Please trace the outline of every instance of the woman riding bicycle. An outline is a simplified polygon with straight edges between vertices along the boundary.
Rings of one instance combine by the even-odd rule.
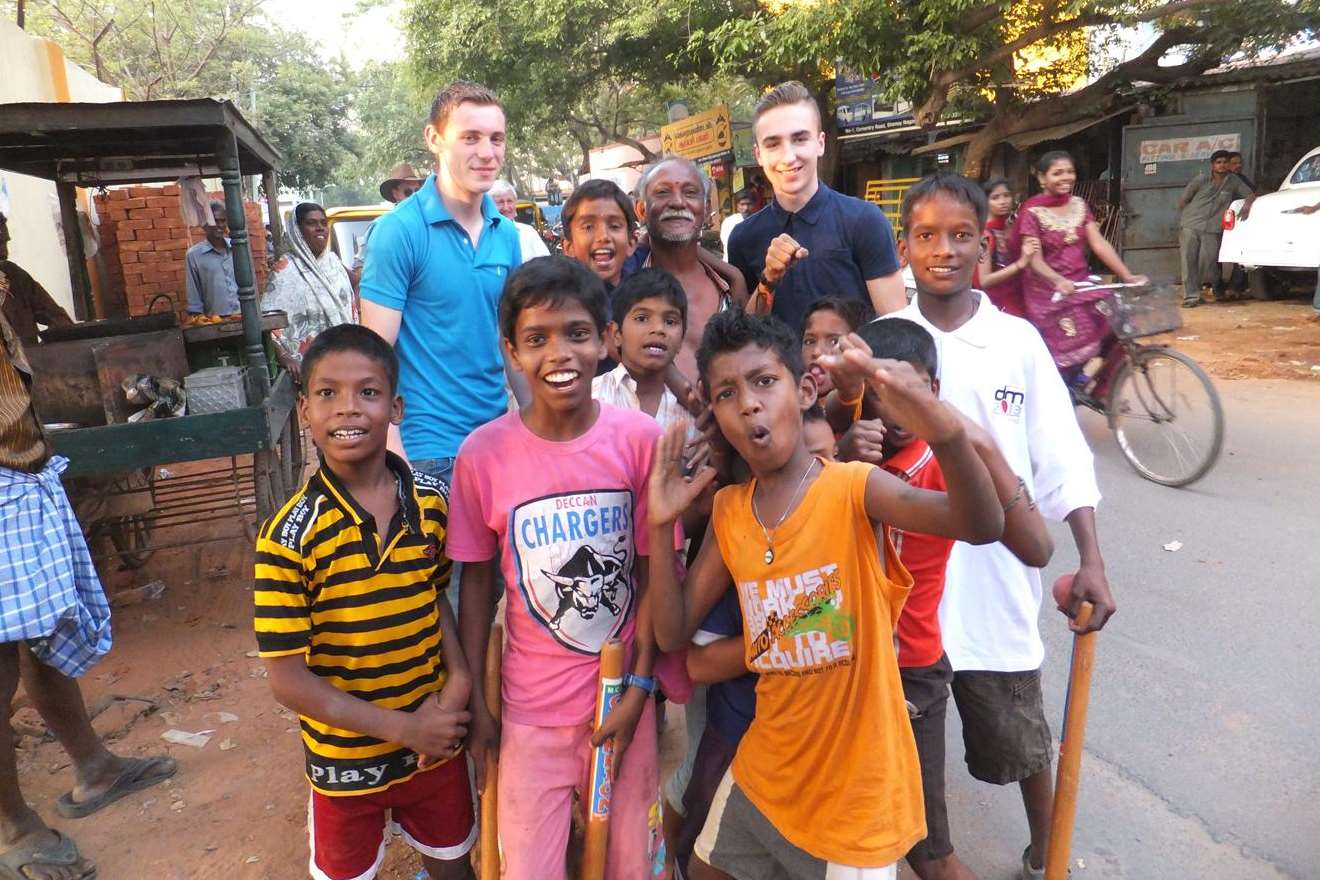
[[[1013,234],[1023,242],[1025,252],[1032,241],[1037,245],[1022,279],[1023,297],[1028,319],[1037,327],[1066,380],[1076,380],[1086,362],[1105,353],[1114,339],[1109,323],[1110,291],[1078,289],[1078,284],[1090,276],[1089,255],[1093,254],[1125,283],[1147,284],[1149,279],[1131,272],[1101,233],[1085,200],[1072,194],[1077,173],[1071,156],[1063,151],[1046,152],[1034,166],[1043,191],[1022,204]]]

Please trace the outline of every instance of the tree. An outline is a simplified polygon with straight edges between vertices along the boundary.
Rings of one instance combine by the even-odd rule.
[[[578,148],[580,172],[586,172],[590,148],[615,141],[633,145],[647,160],[654,156],[639,138],[665,123],[665,99],[711,92],[712,58],[709,53],[688,51],[691,34],[718,26],[731,14],[749,14],[759,7],[751,0],[663,0],[639,5],[591,0],[565,0],[551,5],[540,0],[412,0],[405,19],[409,58],[418,80],[436,88],[454,78],[474,79],[494,89],[507,106],[512,143],[538,146],[541,151],[561,151],[566,137]]]
[[[324,61],[316,47],[304,36],[281,29],[262,18],[260,0],[30,0],[27,11],[30,31],[59,41],[73,61],[93,71],[99,80],[121,87],[128,100],[211,97],[232,99],[284,157],[281,180],[295,187],[323,187],[356,144],[348,126],[350,77],[342,61]]]
[[[950,0],[921,0],[903,5],[882,0],[819,0],[729,19],[711,30],[693,35],[688,48],[695,58],[714,56],[718,68],[738,71],[752,64],[825,66],[838,61],[854,69],[882,72],[892,97],[912,102],[917,122],[930,129],[951,112],[989,120],[967,146],[965,173],[979,177],[995,145],[1012,134],[1098,116],[1120,107],[1136,83],[1174,83],[1236,57],[1252,57],[1317,27],[1317,0]],[[1089,37],[1101,29],[1153,25],[1152,44],[1135,57],[1116,63],[1092,63],[1093,82],[1071,91],[1067,77],[1044,75],[1021,76],[1023,55]]]

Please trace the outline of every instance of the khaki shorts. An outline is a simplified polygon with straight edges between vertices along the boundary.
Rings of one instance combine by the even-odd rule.
[[[737,786],[729,769],[725,774],[712,803],[705,825],[695,844],[694,854],[707,864],[739,880],[897,880],[897,863],[877,868],[863,868],[840,865],[819,859],[798,848],[783,837]]]
[[[1025,672],[956,671],[952,683],[952,694],[962,721],[966,763],[973,778],[992,784],[1007,784],[1020,781],[1050,767],[1053,753],[1051,732],[1044,714],[1039,669]]]

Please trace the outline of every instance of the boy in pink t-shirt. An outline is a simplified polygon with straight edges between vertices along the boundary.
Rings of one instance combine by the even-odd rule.
[[[466,656],[482,669],[493,610],[492,576],[498,563],[508,585],[502,695],[502,731],[475,692],[468,743],[483,787],[487,751],[499,736],[499,830],[506,880],[541,880],[564,875],[573,793],[586,783],[591,741],[615,736],[616,778],[612,795],[606,877],[630,880],[649,876],[649,810],[658,789],[652,670],[654,647],[648,617],[642,613],[648,549],[645,508],[653,448],[661,429],[652,417],[592,401],[592,378],[603,351],[606,299],[603,283],[584,267],[562,256],[531,261],[509,277],[500,301],[500,327],[513,366],[525,375],[531,388],[531,403],[476,430],[462,445],[453,471],[447,553],[463,563],[459,631]],[[601,646],[612,637],[625,642],[630,686],[598,732],[592,726]]]

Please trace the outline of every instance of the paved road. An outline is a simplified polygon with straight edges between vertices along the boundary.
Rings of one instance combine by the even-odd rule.
[[[1099,514],[1101,537],[1120,610],[1100,638],[1073,855],[1073,877],[1149,880],[1254,880],[1258,878],[1320,878],[1320,641],[1313,630],[1320,612],[1320,466],[1320,382],[1220,382],[1228,417],[1227,449],[1216,470],[1191,489],[1170,490],[1142,480],[1126,466],[1102,420],[1086,412],[1082,418],[1106,497]],[[955,844],[983,880],[1013,878],[1027,835],[1018,792],[977,783],[965,774],[955,712],[951,712],[949,783]],[[1046,644],[1046,708],[1053,725],[1061,718],[1071,637],[1051,609],[1042,613]],[[1077,556],[1063,528],[1046,579],[1075,569]],[[1161,547],[1174,539],[1185,545],[1173,554]]]

